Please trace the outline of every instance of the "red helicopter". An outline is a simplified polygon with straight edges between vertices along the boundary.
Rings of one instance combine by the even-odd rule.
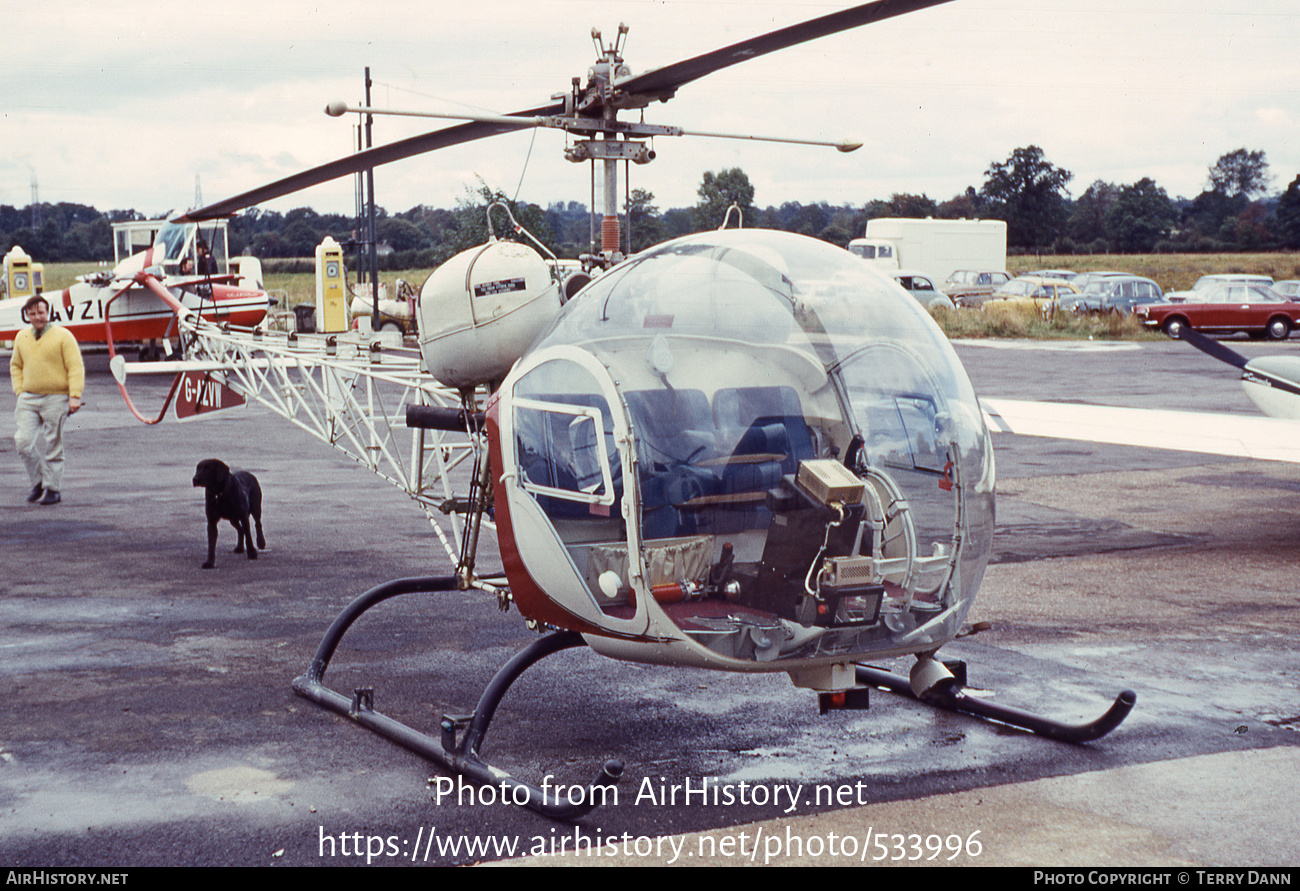
[[[784,47],[937,4],[946,0],[877,0],[640,75],[630,75],[616,46],[604,48],[587,81],[545,107],[470,122],[366,151],[187,214],[185,220],[207,220],[318,183],[427,151],[525,127],[550,126],[590,136],[581,151],[607,165],[603,271],[567,302],[557,265],[524,244],[496,240],[455,257],[433,273],[421,292],[419,367],[364,341],[347,361],[344,336],[321,342],[316,363],[392,393],[404,372],[407,425],[467,441],[475,464],[468,496],[429,500],[419,466],[392,473],[412,494],[466,519],[456,575],[391,581],[364,593],[336,618],[295,691],[476,782],[502,787],[515,802],[556,818],[576,819],[598,805],[624,768],[611,760],[578,800],[513,777],[484,760],[479,750],[500,700],[521,672],[553,652],[584,645],[615,659],[741,672],[786,672],[796,685],[817,691],[821,708],[865,708],[873,686],[1073,743],[1095,740],[1121,724],[1136,700],[1128,690],[1095,722],[1069,725],[967,695],[963,664],[938,660],[937,651],[961,634],[989,558],[994,522],[995,470],[988,429],[969,379],[943,334],[922,308],[894,283],[836,246],[784,232],[733,229],[690,235],[622,260],[617,231],[615,165],[647,150],[637,139],[672,129],[617,121],[618,111],[645,107],[708,73]],[[378,603],[405,593],[477,588],[491,591],[545,634],[502,668],[470,715],[445,715],[436,739],[377,711],[370,690],[344,696],[323,683],[331,657],[352,623]],[[195,345],[191,359],[226,368],[223,380],[274,408],[285,391],[259,376],[307,364],[308,338],[222,330],[190,313],[181,318]],[[479,532],[495,523],[505,578],[482,578],[474,571]],[[331,443],[360,409],[322,399]],[[917,659],[907,679],[866,663],[908,654]]]
[[[85,275],[69,288],[44,294],[51,306],[51,319],[71,331],[80,343],[107,343],[112,347],[127,342],[163,342],[176,335],[174,310],[142,284],[144,275],[163,285],[182,305],[213,320],[251,328],[264,320],[270,300],[262,283],[260,264],[252,257],[228,258],[225,220],[216,220],[206,230],[194,223],[152,221],[135,225],[157,231],[156,238],[145,250],[123,256],[113,270]],[[27,325],[22,309],[25,298],[14,297],[0,301],[0,340],[10,340]],[[162,357],[163,348],[146,346],[142,351],[145,356]],[[206,260],[208,268],[199,268]]]

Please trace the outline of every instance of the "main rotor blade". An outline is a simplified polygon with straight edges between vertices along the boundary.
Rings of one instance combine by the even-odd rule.
[[[877,0],[764,35],[615,83],[617,93],[636,95],[648,99],[668,99],[681,86],[711,73],[752,58],[842,31],[945,3],[952,0]],[[529,121],[518,123],[472,121],[364,151],[317,167],[211,205],[188,212],[178,219],[185,221],[199,221],[228,216],[242,209],[341,177],[423,153],[533,126]],[[563,103],[517,112],[520,117],[548,116],[563,113]]]
[[[801,23],[689,59],[616,82],[617,91],[657,99],[668,99],[681,86],[714,72],[753,58],[832,34],[945,3],[952,0],[878,0]]]
[[[338,178],[423,153],[533,126],[531,122],[510,123],[473,121],[366,150],[299,173],[278,181],[184,214],[179,221],[200,221],[229,216],[239,210]],[[563,104],[557,104],[516,113],[522,118],[557,114],[563,112]]]
[[[1244,369],[1248,362],[1246,357],[1217,341],[1184,325],[1179,337],[1198,349],[1210,356],[1240,369]]]

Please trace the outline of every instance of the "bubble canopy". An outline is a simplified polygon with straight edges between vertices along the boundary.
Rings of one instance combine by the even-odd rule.
[[[662,331],[681,336],[716,336],[764,344],[783,344],[803,351],[828,368],[849,357],[862,342],[885,340],[910,343],[923,353],[946,352],[955,387],[965,386],[965,375],[941,332],[917,304],[898,300],[901,289],[862,260],[825,242],[781,232],[762,230],[727,230],[686,237],[649,250],[597,279],[576,298],[538,344],[573,343]]]
[[[784,661],[920,651],[952,639],[976,592],[990,551],[993,517],[993,460],[981,413],[965,371],[937,324],[902,289],[853,254],[816,239],[768,230],[730,230],[697,234],[658,246],[604,273],[570,301],[503,385],[514,407],[511,449],[518,485],[550,520],[598,615],[644,628],[666,621],[717,658],[779,667]],[[863,499],[837,520],[806,509],[792,481],[810,464],[831,460],[862,481]],[[723,606],[651,603],[646,593],[672,584],[728,577],[729,594],[711,593]],[[861,587],[842,581],[857,572]]]

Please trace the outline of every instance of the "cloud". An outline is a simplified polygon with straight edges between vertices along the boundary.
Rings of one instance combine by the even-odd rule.
[[[1096,179],[1127,183],[1150,174],[1172,195],[1197,193],[1217,155],[1242,145],[1265,150],[1277,172],[1300,169],[1300,147],[1292,137],[1300,66],[1289,49],[1300,42],[1300,14],[1276,0],[1242,8],[1225,0],[1192,4],[1163,0],[1081,6],[1058,0],[962,0],[743,63],[684,87],[671,103],[647,108],[646,120],[697,129],[830,138],[855,135],[866,144],[858,153],[711,139],[657,139],[658,161],[633,171],[633,186],[653,191],[660,207],[690,205],[703,172],[738,165],[752,176],[760,205],[794,200],[860,203],[904,190],[943,200],[982,180],[983,170],[1021,145],[1041,144],[1052,162],[1075,172],[1077,192]],[[156,211],[190,201],[196,173],[210,201],[346,154],[354,143],[353,120],[326,118],[321,109],[332,98],[361,101],[363,68],[372,68],[375,105],[449,110],[465,104],[502,113],[541,104],[585,72],[596,54],[588,33],[594,24],[612,38],[620,19],[630,25],[625,54],[634,72],[653,68],[840,8],[820,0],[762,3],[626,0],[482,0],[474,5],[324,2],[140,3],[132,0],[101,6],[50,0],[8,13],[7,31],[29,35],[0,60],[0,85],[8,104],[0,124],[10,161],[0,160],[0,203],[26,204],[33,167],[45,199]],[[561,159],[564,135],[548,132],[500,137],[392,165],[377,176],[379,202],[396,211],[421,203],[450,207],[478,174],[496,187],[536,203],[590,199],[589,171]],[[275,210],[310,203],[322,211],[352,211],[354,187],[348,179],[272,205]],[[375,123],[375,141],[387,142],[446,124],[383,117]]]

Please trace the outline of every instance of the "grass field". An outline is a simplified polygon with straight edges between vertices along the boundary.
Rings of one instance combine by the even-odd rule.
[[[1133,316],[1124,317],[1116,314],[1096,315],[1077,315],[1062,312],[1046,320],[1038,310],[1026,305],[999,306],[994,305],[985,310],[975,309],[933,310],[931,314],[950,339],[973,338],[1085,339],[1100,340],[1130,340],[1163,339],[1165,334],[1146,330]]]
[[[1227,253],[1217,254],[1077,255],[1028,255],[1008,257],[1008,270],[1015,274],[1037,270],[1067,268],[1077,271],[1116,270],[1153,278],[1165,291],[1187,289],[1203,274],[1238,272],[1270,275],[1276,280],[1300,278],[1300,253]],[[1153,336],[1131,319],[1074,317],[1045,320],[1030,310],[1008,310],[986,313],[974,310],[936,312],[936,319],[949,337],[993,337],[1135,339]],[[287,295],[286,308],[315,298],[314,275],[307,273],[273,273],[266,276],[265,286],[272,292],[282,291]],[[97,270],[94,262],[45,264],[46,290],[60,290],[70,285],[79,274]],[[400,278],[418,290],[432,269],[411,269],[382,273],[381,280],[394,292],[393,283]]]
[[[1125,272],[1154,279],[1164,291],[1189,289],[1202,274],[1245,273],[1271,275],[1276,281],[1300,278],[1300,253],[1225,253],[1217,254],[1074,255],[1022,255],[1008,258],[1008,271],[1017,274],[1043,269],[1070,269],[1078,272],[1108,270]]]

